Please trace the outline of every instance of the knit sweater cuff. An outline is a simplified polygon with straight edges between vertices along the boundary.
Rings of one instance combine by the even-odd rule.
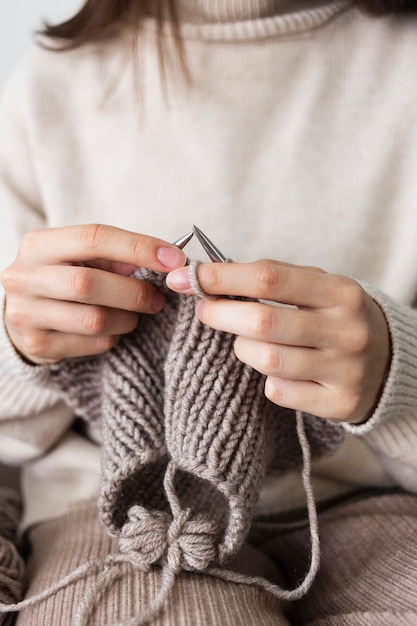
[[[365,423],[358,425],[345,424],[345,430],[357,435],[369,435],[368,439],[371,444],[387,452],[391,447],[401,448],[401,441],[410,440],[415,441],[417,434],[417,311],[408,306],[397,303],[381,292],[370,286],[361,284],[367,293],[378,304],[385,316],[390,333],[392,356],[389,370],[381,397],[374,413]]]
[[[0,352],[1,356],[0,367],[1,386],[0,391],[0,419],[12,419],[16,417],[24,417],[40,411],[54,403],[58,398],[58,393],[47,388],[50,378],[50,371],[48,365],[33,365],[23,360],[13,345],[6,330],[4,320],[4,297],[2,297],[1,308],[2,313],[0,323]]]

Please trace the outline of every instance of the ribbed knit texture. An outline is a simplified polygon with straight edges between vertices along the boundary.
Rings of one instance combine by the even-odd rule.
[[[24,562],[16,547],[18,522],[21,511],[21,503],[18,493],[14,490],[6,488],[0,488],[0,603],[12,604],[22,599],[23,592]],[[0,612],[0,625],[5,625],[10,622],[7,615],[2,616]]]
[[[413,332],[417,325],[417,311],[403,307],[370,286],[365,284],[366,289],[382,310],[387,320],[390,332],[392,357],[389,372],[380,401],[371,419],[361,425],[344,425],[347,431],[358,435],[368,434],[369,442],[383,453],[402,457],[404,462],[413,463],[415,456],[415,443],[417,436],[417,420],[408,420],[409,414],[414,411],[417,404],[417,388],[414,371],[416,366],[417,340]],[[375,428],[376,423],[385,423],[385,427],[381,429]],[[408,431],[408,436],[405,441],[401,433]]]
[[[320,514],[320,525],[322,540],[322,557],[320,570],[314,585],[307,596],[293,605],[290,615],[290,623],[333,626],[415,626],[417,622],[417,545],[415,539],[417,531],[417,498],[410,494],[388,492],[367,494],[342,501]],[[309,552],[309,538],[304,528],[294,528],[288,532],[271,538],[269,554],[275,554],[281,563],[285,563],[284,573],[292,582],[302,575]],[[262,548],[268,549],[266,542]]]
[[[179,0],[179,12],[182,23],[182,33],[187,38],[217,41],[233,41],[263,39],[305,32],[322,26],[341,13],[350,6],[349,0],[337,0],[327,3],[318,3],[316,7],[304,2],[308,8],[303,10],[303,2],[298,3],[301,8],[297,11],[297,4],[290,4],[282,0],[256,0],[252,2],[245,0],[224,1],[218,0],[205,2],[201,0],[194,2],[190,0]]]
[[[393,367],[377,413],[366,427],[351,428],[393,463],[400,484],[417,468],[411,442],[415,440],[416,411],[414,402],[417,361],[410,350],[416,335],[413,305],[417,283],[412,268],[417,267],[415,194],[416,140],[415,28],[412,20],[390,17],[373,20],[354,8],[336,9],[337,2],[293,4],[240,0],[207,2],[180,0],[184,33],[193,33],[186,45],[193,82],[189,89],[172,89],[169,107],[162,95],[152,19],[145,24],[140,57],[123,66],[131,39],[123,29],[107,42],[60,54],[37,48],[27,57],[7,87],[0,114],[1,266],[11,262],[25,230],[99,221],[172,240],[195,220],[239,262],[266,257],[349,275],[372,284],[393,303],[384,309],[403,322],[395,342],[396,358],[406,369]],[[4,331],[0,333],[0,456],[15,463],[44,456],[36,471],[40,484],[48,473],[49,449],[59,453],[59,443],[73,417],[48,386],[47,368],[32,367],[18,358]],[[133,92],[136,60],[143,66],[145,115],[140,123]],[[49,514],[48,496],[30,499],[26,508],[29,524]],[[347,483],[351,481],[353,461],[346,468]],[[285,23],[298,26],[287,34]],[[401,373],[399,395],[395,373]],[[321,16],[337,11],[326,21]],[[75,501],[68,492],[68,507]],[[95,480],[89,494],[95,495]]]
[[[267,257],[316,267],[366,280],[388,295],[385,312],[401,322],[393,340],[395,355],[377,415],[367,426],[351,427],[395,465],[400,485],[415,471],[415,406],[408,408],[415,391],[417,360],[408,349],[416,339],[414,311],[417,260],[415,203],[416,135],[415,27],[412,21],[391,17],[373,20],[355,9],[344,10],[337,2],[294,12],[269,13],[269,3],[233,1],[202,4],[186,0],[182,10],[213,10],[210,16],[190,15],[182,22],[194,81],[190,91],[175,90],[170,106],[162,99],[152,19],[144,26],[143,60],[146,113],[140,126],[133,97],[132,66],[120,73],[127,39],[123,32],[101,46],[92,44],[61,55],[39,49],[30,54],[9,85],[2,107],[0,133],[1,265],[10,262],[26,229],[101,221],[172,240],[195,218],[237,260]],[[56,391],[48,393],[47,368],[34,368],[20,360],[4,333],[1,339],[1,427],[3,448],[16,460],[20,440],[39,443],[39,450],[46,453],[32,470],[38,481],[38,498],[28,497],[28,510],[35,499],[41,504],[29,521],[39,521],[51,514],[45,503],[51,496],[39,486],[54,470],[69,498],[59,513],[76,504],[75,492],[64,488],[67,475],[78,468],[78,480],[88,482],[78,461],[64,471],[60,460],[61,438],[69,423],[59,423]],[[161,486],[153,500],[164,503],[164,509],[132,504],[123,520],[112,514],[116,499],[110,486],[104,491],[108,517],[124,541],[150,510],[159,529],[165,529],[171,515]],[[131,503],[146,454],[155,455],[150,483],[163,478],[169,457],[154,442],[150,445],[139,438],[139,466],[133,465],[132,480],[119,479]],[[121,438],[128,452],[113,462],[134,458],[136,430]],[[169,491],[186,498],[177,485],[183,469],[167,474]],[[13,423],[16,446],[8,446],[8,425]],[[401,374],[401,394],[395,397],[396,373]],[[350,485],[349,466],[356,462],[354,454],[346,465],[346,482]],[[265,465],[270,458],[287,460],[265,449]],[[45,427],[39,442],[38,414]],[[363,465],[363,481],[368,479],[368,464]]]
[[[282,603],[254,586],[227,583],[219,578],[188,573],[177,578],[171,601],[165,605],[165,610],[151,622],[152,626],[288,626],[292,624],[311,624],[315,626],[415,626],[417,622],[417,547],[414,539],[417,532],[417,499],[407,494],[388,494],[347,500],[319,515],[323,549],[322,564],[315,584],[307,595],[292,605]],[[76,507],[70,514],[33,526],[28,535],[32,547],[28,563],[27,597],[31,597],[78,566],[89,558],[102,559],[117,549],[117,540],[110,538],[98,522],[95,502]],[[279,581],[285,578],[293,582],[303,575],[309,555],[309,531],[303,524],[287,525],[271,521],[257,524],[252,535],[255,545],[245,545],[231,565],[234,570]],[[148,606],[157,595],[160,584],[160,572],[157,568],[145,573],[125,566],[121,576],[95,606],[89,617],[88,626],[102,626],[121,622],[138,613],[138,607]],[[23,611],[17,618],[17,626],[73,626],[75,613],[83,600],[86,583],[82,582],[65,587],[52,597]]]
[[[196,298],[174,294],[164,286],[165,277],[140,269],[134,276],[150,281],[165,292],[166,304],[162,312],[156,315],[142,315],[136,330],[124,339],[107,355],[85,359],[66,360],[51,366],[54,383],[78,416],[91,421],[103,420],[103,454],[100,511],[102,519],[112,534],[118,534],[123,526],[130,507],[136,505],[152,510],[170,511],[161,480],[169,460],[179,473],[174,486],[183,507],[192,509],[194,515],[205,515],[216,522],[217,548],[205,565],[212,561],[222,561],[240,547],[249,529],[253,507],[257,499],[268,461],[284,470],[301,464],[301,451],[296,434],[294,416],[268,401],[263,393],[264,377],[235,357],[233,350],[234,336],[216,331],[200,322],[194,313]],[[313,453],[328,453],[335,450],[343,437],[343,427],[308,416]],[[191,263],[190,272],[195,272],[196,265]],[[265,422],[269,430],[265,438]]]
[[[172,601],[167,604],[164,611],[151,622],[152,626],[233,626],[248,623],[248,618],[253,618],[253,624],[265,626],[287,626],[286,618],[280,619],[281,603],[271,595],[248,585],[232,585],[215,577],[186,574],[178,577],[172,595]],[[83,563],[88,558],[102,559],[107,555],[117,551],[117,541],[108,536],[97,517],[97,509],[94,503],[84,503],[65,516],[34,526],[29,532],[29,540],[32,547],[28,564],[27,596],[31,597]],[[138,614],[141,607],[148,606],[157,595],[160,585],[160,572],[158,567],[146,573],[125,566],[120,577],[108,591],[96,604],[89,616],[88,626],[106,626],[110,624],[118,624]],[[17,617],[17,626],[73,626],[76,613],[84,595],[84,580],[77,584],[66,587],[52,597],[37,605],[21,612]],[[262,576],[280,581],[279,574],[271,561],[260,551],[246,545],[233,562],[234,569],[247,572],[254,576]]]
[[[166,293],[166,306],[158,315],[142,315],[137,328],[106,355],[82,359],[70,359],[50,366],[53,383],[78,416],[101,425],[103,436],[101,491],[99,501],[100,516],[111,535],[118,538],[119,554],[112,555],[103,563],[104,570],[89,588],[80,609],[78,625],[85,624],[95,600],[120,574],[120,563],[127,562],[145,572],[155,563],[164,566],[160,593],[151,606],[141,612],[139,623],[144,623],[162,608],[179,572],[183,570],[207,572],[231,581],[262,585],[278,597],[289,599],[306,593],[318,568],[319,550],[316,518],[310,480],[310,451],[331,453],[342,441],[343,427],[307,416],[313,438],[307,441],[301,413],[291,420],[280,418],[280,408],[267,400],[264,394],[264,377],[236,358],[233,349],[234,336],[217,331],[201,323],[195,314],[196,297],[177,295],[164,286],[165,275],[139,269],[134,275],[137,279],[147,280]],[[312,552],[310,569],[303,582],[293,590],[283,590],[265,581],[246,580],[213,566],[223,564],[239,550],[249,531],[253,511],[267,466],[288,444],[291,450],[291,466],[302,463],[311,530]],[[86,563],[67,578],[45,592],[41,597],[55,593],[62,586],[87,575],[100,564]],[[189,271],[197,282],[196,263],[192,263]],[[37,602],[39,598],[28,599],[28,605]]]

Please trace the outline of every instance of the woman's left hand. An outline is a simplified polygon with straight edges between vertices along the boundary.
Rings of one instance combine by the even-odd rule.
[[[216,329],[236,334],[235,351],[238,358],[266,376],[265,394],[273,402],[281,406],[307,412],[323,418],[360,424],[371,415],[379,399],[390,358],[390,339],[386,320],[380,308],[354,280],[344,276],[330,274],[314,268],[291,265],[270,260],[262,260],[249,264],[228,263],[203,264],[198,267],[198,278],[204,292],[211,296],[240,296],[293,306],[285,307],[267,303],[234,300],[222,297],[202,299],[195,310],[201,321]],[[186,267],[168,274],[167,283],[170,288],[180,293],[192,293]]]

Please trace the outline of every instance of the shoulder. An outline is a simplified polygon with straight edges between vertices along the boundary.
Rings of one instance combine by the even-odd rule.
[[[90,94],[98,100],[104,91],[104,84],[106,77],[110,80],[116,76],[123,58],[123,52],[126,48],[126,38],[116,35],[104,41],[84,45],[72,50],[63,49],[55,42],[45,37],[40,37],[30,50],[18,63],[8,78],[1,96],[1,107],[17,107],[24,112],[34,113],[51,112],[57,108],[65,110],[65,105]]]

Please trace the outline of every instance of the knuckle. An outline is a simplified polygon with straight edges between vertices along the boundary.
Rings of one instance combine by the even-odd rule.
[[[284,406],[284,402],[283,391],[280,384],[278,379],[268,378],[266,380],[264,391],[266,398],[275,404]]]
[[[87,268],[76,267],[70,275],[69,280],[69,287],[71,295],[76,301],[87,302],[89,301],[93,292],[94,284],[93,273]]]
[[[89,306],[83,315],[81,323],[83,328],[88,334],[95,335],[101,335],[105,331],[107,318],[106,313],[104,309],[98,306]]]
[[[338,404],[338,410],[337,419],[341,421],[350,421],[354,417],[355,417],[360,409],[361,403],[361,398],[360,394],[351,391],[348,393],[341,393],[339,397]]]
[[[5,317],[7,320],[13,327],[21,329],[26,325],[28,317],[28,310],[24,308],[16,306],[10,300],[6,301]]]
[[[340,277],[341,300],[344,306],[354,313],[360,313],[364,310],[365,302],[365,293],[361,286],[355,281],[347,277]]]
[[[25,257],[33,250],[36,240],[39,235],[39,231],[29,231],[23,235],[21,240],[19,249],[18,256]]]
[[[99,335],[96,340],[96,347],[98,353],[103,353],[107,352],[113,348],[116,344],[119,338],[118,336],[108,335]]]
[[[262,347],[259,355],[260,365],[261,371],[265,374],[278,374],[282,366],[280,355],[277,347],[272,344],[267,344]]]
[[[139,312],[147,310],[150,299],[155,292],[155,290],[148,285],[142,281],[139,281],[135,292],[134,297],[133,305],[135,310]]]
[[[347,351],[361,356],[366,354],[370,348],[371,338],[371,334],[369,328],[364,324],[355,324],[350,329],[346,327],[343,334],[344,340],[344,346]]]
[[[266,299],[271,298],[271,296],[276,290],[280,279],[278,266],[272,261],[264,258],[263,260],[256,262],[257,270],[257,281],[260,297]]]
[[[85,248],[89,249],[93,249],[97,248],[104,235],[104,227],[100,224],[95,223],[93,224],[88,224],[81,227],[79,231],[79,237],[82,244]]]
[[[46,334],[47,333],[38,332],[36,333],[31,333],[22,337],[22,346],[24,353],[35,359],[46,359],[49,355],[50,342]]]
[[[275,327],[275,317],[273,312],[269,306],[266,305],[261,308],[257,307],[255,313],[249,321],[249,332],[252,336],[256,338],[269,337]]]
[[[15,291],[18,287],[20,283],[19,276],[13,265],[11,265],[4,270],[1,274],[1,283],[6,293],[6,294]]]
[[[126,325],[125,332],[128,333],[132,332],[137,327],[139,318],[138,314],[132,314],[128,316]]]
[[[367,353],[370,347],[371,339],[371,335],[369,329],[364,325],[360,325],[362,326],[356,328],[351,339],[352,343],[352,349],[357,353],[361,355]]]
[[[132,258],[140,260],[140,259],[145,258],[150,255],[150,248],[149,250],[150,243],[147,238],[145,238],[139,235],[136,235],[132,237],[130,245],[131,249]]]

